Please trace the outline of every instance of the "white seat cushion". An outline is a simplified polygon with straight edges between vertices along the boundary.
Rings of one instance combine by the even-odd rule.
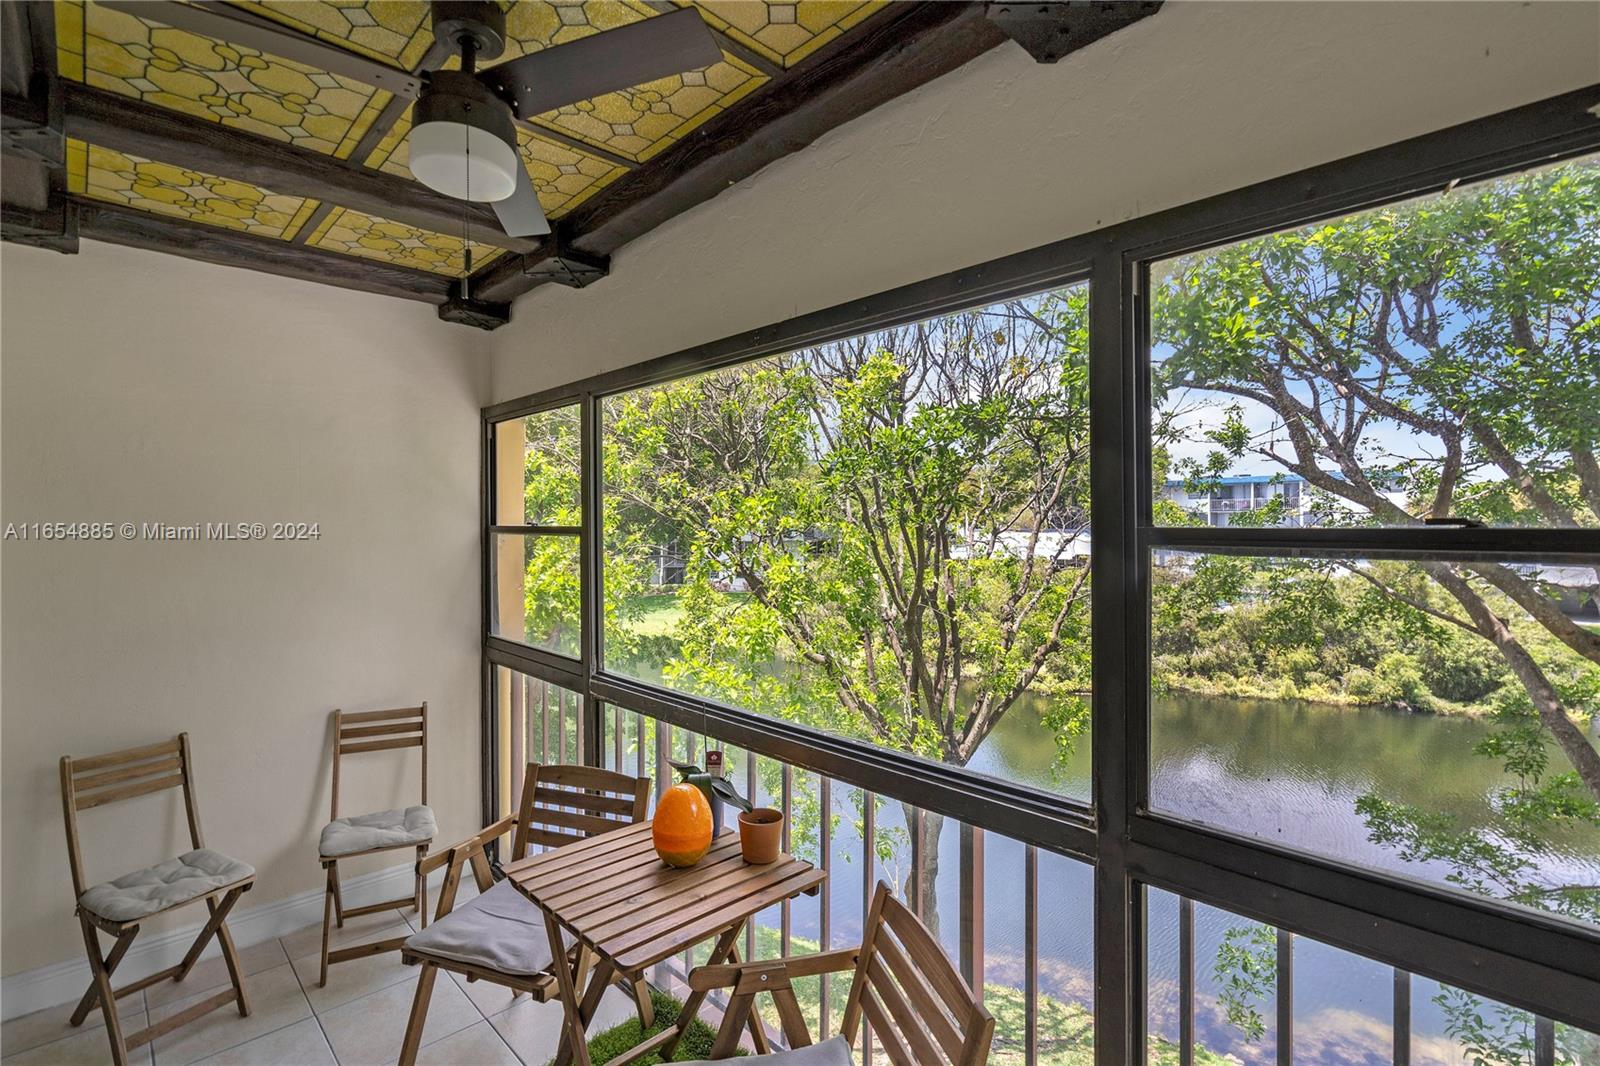
[[[531,976],[547,970],[551,963],[548,935],[544,923],[544,912],[508,881],[501,881],[406,940],[406,949],[511,975]]]
[[[430,807],[419,805],[403,809],[395,809],[338,819],[327,824],[321,832],[319,847],[321,857],[339,857],[381,848],[387,848],[431,842],[437,831],[435,816]]]
[[[790,1051],[773,1053],[769,1055],[751,1057],[745,1060],[765,1066],[856,1066],[851,1051],[843,1036],[836,1036],[821,1043]],[[707,1060],[698,1060],[691,1063],[682,1063],[677,1066],[720,1066]]]
[[[121,922],[132,921],[252,878],[255,873],[253,867],[210,849],[201,849],[90,887],[79,899],[79,906],[108,921]]]

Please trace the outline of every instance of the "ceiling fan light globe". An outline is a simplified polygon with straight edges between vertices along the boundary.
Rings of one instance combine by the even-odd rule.
[[[429,121],[415,126],[410,133],[409,168],[415,177],[430,188],[451,197],[478,202],[493,202],[506,199],[515,192],[521,160],[513,147],[494,133],[479,127],[451,121]]]

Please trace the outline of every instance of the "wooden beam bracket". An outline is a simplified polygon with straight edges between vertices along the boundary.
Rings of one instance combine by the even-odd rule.
[[[51,249],[66,254],[76,254],[79,250],[79,219],[77,205],[58,194],[51,197],[49,206],[41,211],[14,204],[4,204],[0,211],[0,239],[24,245]]]
[[[438,316],[441,321],[470,326],[485,330],[493,330],[510,321],[511,307],[510,303],[479,300],[463,296],[458,289],[453,287],[449,296],[438,308]]]
[[[65,160],[64,110],[62,94],[57,80],[45,74],[35,73],[30,77],[27,97],[6,94],[0,106],[0,146],[5,153],[33,160],[53,168],[64,166]]]
[[[990,2],[986,4],[986,17],[1011,39],[1023,47],[1040,64],[1053,64],[1068,54],[1143,18],[1155,13],[1161,6],[1160,0],[1141,0],[1137,2],[1106,2],[1102,0],[1053,0],[1042,2]]]
[[[549,254],[538,258],[524,256],[522,264],[522,274],[536,283],[552,282],[575,288],[583,288],[609,275],[610,257],[583,253],[559,243]]]

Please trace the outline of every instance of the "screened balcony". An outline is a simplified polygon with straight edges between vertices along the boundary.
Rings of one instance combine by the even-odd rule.
[[[961,1066],[1600,1066],[1600,6],[1595,0],[1024,4],[894,0],[528,0],[482,5],[315,0],[34,0],[0,5],[3,104],[4,814],[0,1060],[17,1063],[545,1066],[584,1047],[596,1066],[691,1008],[679,1062],[790,1048],[796,1018],[763,992],[747,1026],[738,986],[794,967],[800,1028],[859,1065],[946,1066],[988,1018],[987,1049]],[[481,91],[512,132],[479,162],[518,190],[502,202],[457,195],[418,176],[454,150],[425,133],[423,97],[448,84]],[[699,774],[782,821],[771,865],[725,835],[691,861],[653,835],[658,808]],[[867,984],[886,910],[924,928],[925,1028]],[[487,915],[520,925],[449,955],[452,931]],[[684,45],[682,67],[641,80],[662,57],[639,39]]]
[[[1502,150],[1468,176],[1449,164],[1453,135],[1420,140],[1414,150],[1451,170],[1442,183],[1382,152],[1364,162],[1396,169],[1382,190],[1339,191],[1356,162],[985,266],[981,287],[957,274],[486,410],[486,763],[495,810],[516,809],[516,765],[573,754],[668,785],[714,748],[748,797],[786,813],[785,843],[829,872],[827,892],[765,913],[746,934],[755,959],[852,943],[878,878],[910,900],[997,1018],[994,1062],[1063,1063],[1147,1055],[1149,1062],[1455,1062],[1465,1049],[1527,1063],[1592,1062],[1597,1054],[1590,981],[1599,850],[1595,635],[1582,610],[1600,590],[1594,502],[1585,496],[1593,426],[1571,406],[1592,392],[1578,366],[1587,298],[1538,288],[1525,263],[1565,279],[1585,274],[1586,225],[1575,221],[1600,169],[1578,140],[1568,160],[1521,141],[1526,119],[1504,125]],[[1174,482],[1203,502],[1245,485],[1220,525],[1172,500]],[[820,1032],[839,1014],[839,992],[820,981],[803,1002]],[[698,960],[688,952],[657,976],[677,988]],[[1481,125],[1458,141],[1479,150],[1495,133]],[[683,564],[669,579],[656,561],[669,549]]]

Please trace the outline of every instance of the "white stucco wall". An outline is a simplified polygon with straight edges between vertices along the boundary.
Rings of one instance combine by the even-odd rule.
[[[65,854],[57,760],[191,734],[206,842],[257,867],[259,883],[240,903],[239,916],[323,885],[315,844],[329,804],[328,712],[352,710],[431,702],[431,798],[447,840],[478,827],[479,572],[478,427],[486,373],[467,331],[439,323],[429,306],[85,241],[76,257],[6,243],[0,256],[0,398],[3,402],[0,522],[318,522],[321,539],[302,542],[3,541],[3,651],[3,852],[0,921],[5,975],[83,957]],[[90,880],[106,879],[189,849],[176,790],[82,813]],[[348,763],[343,791],[347,813],[416,802],[416,753],[384,753]],[[82,980],[5,990],[8,1017],[23,996],[81,994]],[[348,876],[410,860],[397,855],[355,863]],[[204,920],[192,909],[175,914],[178,925]],[[154,920],[141,941],[174,924]]]
[[[491,335],[494,396],[505,399],[701,343],[1592,84],[1600,82],[1600,4],[1593,2],[1218,2],[1171,0],[1159,14],[1052,66],[1037,65],[1009,41],[966,66],[849,124],[627,246],[614,256],[611,277],[581,292],[548,285],[519,300],[512,323]]]

